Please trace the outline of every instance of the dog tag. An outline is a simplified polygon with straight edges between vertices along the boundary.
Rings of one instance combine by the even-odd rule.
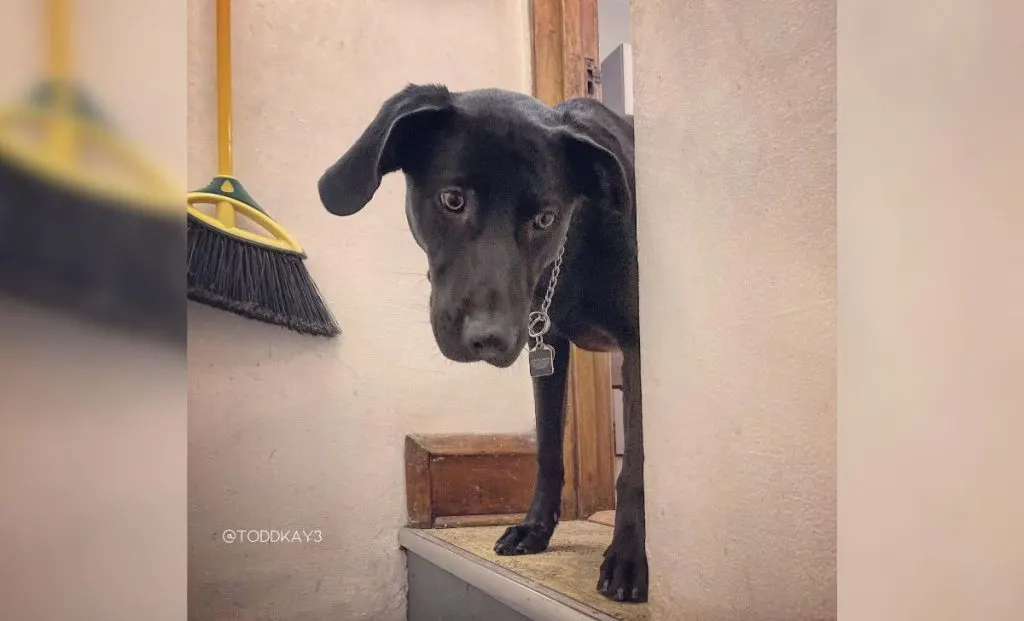
[[[551,346],[542,343],[529,351],[529,364],[531,377],[536,378],[549,376],[554,373],[554,350]]]

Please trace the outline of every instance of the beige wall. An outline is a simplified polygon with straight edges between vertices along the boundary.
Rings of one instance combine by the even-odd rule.
[[[648,528],[653,619],[804,621],[836,618],[836,265],[835,2],[799,0],[758,4],[636,0],[633,10],[639,223]]]
[[[836,42],[832,7],[797,0],[744,12],[703,5],[637,0],[634,10],[638,150],[649,526],[655,619],[834,619],[837,599],[842,620],[1019,620],[1024,606],[1023,467],[1020,440],[1024,435],[1024,212],[1019,180],[1024,153],[1024,74],[1010,60],[1024,56],[1021,3],[839,2],[838,145],[833,134]],[[836,481],[841,494],[838,546],[832,516]],[[838,598],[832,553],[839,548]]]
[[[841,0],[839,38],[840,155],[839,182],[840,313],[839,560],[841,619],[881,621],[1019,621],[1024,616],[1024,302],[1024,75],[1018,60],[1024,58],[1024,2]]]
[[[428,322],[426,261],[407,229],[403,209],[403,180],[392,175],[365,211],[346,220],[328,215],[317,200],[316,178],[360,133],[385,98],[409,82],[442,82],[457,90],[490,85],[528,92],[530,68],[526,6],[523,0],[479,0],[344,2],[321,0],[291,2],[246,0],[235,3],[236,173],[258,200],[304,244],[310,257],[307,265],[334,310],[345,334],[333,342],[301,337],[195,305],[190,307],[189,377],[190,608],[197,619],[343,619],[404,620],[404,560],[397,546],[397,530],[405,521],[403,437],[414,432],[528,431],[533,421],[529,374],[521,364],[508,371],[447,362],[437,351]],[[215,173],[213,1],[190,0],[189,47],[189,182],[196,187]],[[218,534],[225,528],[323,529],[324,543],[308,545],[226,545]]]

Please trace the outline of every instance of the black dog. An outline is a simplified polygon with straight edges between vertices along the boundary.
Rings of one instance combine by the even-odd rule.
[[[529,347],[537,350],[536,368],[545,375],[534,378],[539,467],[533,501],[524,523],[509,528],[494,547],[502,556],[545,551],[558,521],[563,483],[563,430],[566,378],[571,342],[589,351],[622,350],[626,448],[622,471],[617,483],[618,502],[613,541],[605,553],[598,583],[599,592],[620,601],[645,601],[648,587],[645,532],[633,131],[632,124],[592,99],[572,99],[553,108],[525,95],[493,89],[454,93],[441,86],[410,86],[388,99],[360,138],[319,180],[319,195],[328,212],[342,216],[356,213],[370,201],[385,174],[402,170],[407,182],[406,217],[415,240],[427,254],[429,264],[431,323],[440,352],[456,362],[484,361],[505,368],[515,361],[534,330],[546,322],[535,314],[546,310],[552,329]],[[555,267],[560,268],[546,309],[544,302]]]

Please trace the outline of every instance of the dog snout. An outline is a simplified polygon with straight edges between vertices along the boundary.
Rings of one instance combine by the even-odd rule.
[[[475,314],[466,318],[463,327],[463,340],[465,345],[475,356],[484,361],[491,362],[505,361],[514,350],[519,339],[519,327],[511,322],[491,314]]]

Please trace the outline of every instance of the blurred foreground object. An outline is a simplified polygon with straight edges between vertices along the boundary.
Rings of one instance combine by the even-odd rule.
[[[302,334],[332,337],[340,334],[340,329],[304,265],[305,253],[301,246],[261,208],[232,174],[232,133],[230,0],[217,0],[217,85],[219,174],[205,187],[188,195],[188,297],[198,302],[263,322],[284,326]],[[241,228],[235,223],[239,214],[262,229],[262,234]],[[213,214],[200,210],[201,206],[213,207]]]
[[[0,297],[0,491],[0,615],[4,621],[182,621],[186,618],[187,554],[187,382],[185,349],[168,341],[136,338],[131,332],[30,303]]]
[[[185,330],[184,280],[179,267],[186,239],[180,209],[183,193],[166,175],[119,137],[72,76],[70,0],[47,0],[46,39],[49,45],[48,76],[23,102],[0,111],[0,291],[81,313],[123,327],[141,328],[147,333],[184,342]]]

